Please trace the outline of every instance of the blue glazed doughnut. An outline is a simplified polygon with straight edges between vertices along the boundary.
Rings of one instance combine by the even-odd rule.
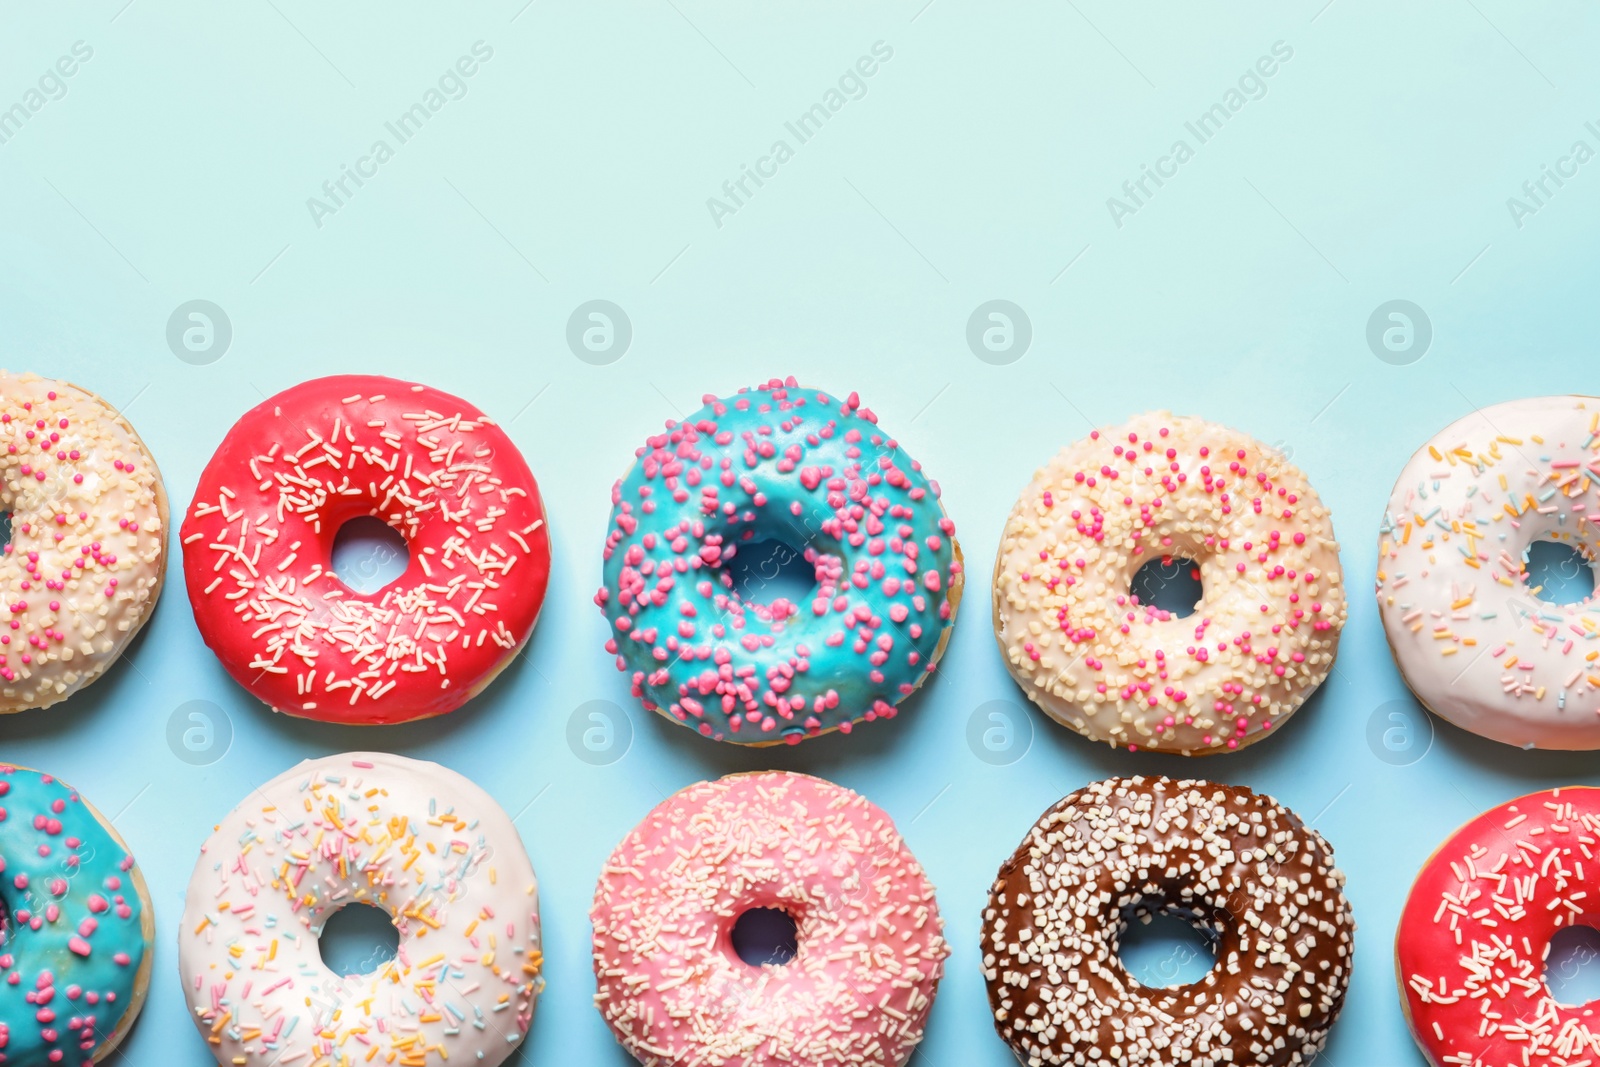
[[[0,1062],[7,1067],[84,1067],[107,1056],[131,1027],[147,993],[152,960],[153,914],[145,884],[129,852],[115,832],[77,792],[48,774],[0,763],[0,897],[7,914],[0,942]]]
[[[708,395],[701,410],[645,442],[631,471],[614,486],[602,586],[595,598],[613,628],[607,646],[645,706],[717,740],[746,744],[791,742],[890,716],[933,670],[951,630],[965,577],[952,523],[941,508],[938,488],[852,393],[846,400],[799,386],[791,376],[722,400]],[[740,596],[729,568],[741,545],[774,540],[802,550],[817,583],[808,602],[753,603]]]

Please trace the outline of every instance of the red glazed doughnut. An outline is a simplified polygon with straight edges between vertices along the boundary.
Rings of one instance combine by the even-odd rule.
[[[292,387],[252,409],[231,429],[204,471],[181,530],[187,588],[201,634],[235,680],[275,710],[301,717],[359,725],[396,723],[449,713],[487,685],[514,657],[534,628],[548,583],[550,552],[543,508],[535,479],[511,439],[484,414],[460,399],[427,387],[378,376],[324,377]],[[404,536],[411,556],[405,573],[381,590],[363,595],[342,584],[330,567],[334,537],[345,521],[375,515]]]
[[[1596,840],[1600,837],[1600,788],[1572,787],[1536,792],[1491,809],[1456,831],[1423,866],[1402,911],[1396,939],[1396,962],[1402,1003],[1414,1037],[1433,1067],[1569,1067],[1594,1063],[1600,1052],[1600,1016],[1594,1005],[1568,1006],[1557,1003],[1544,979],[1545,961],[1553,935],[1563,927],[1593,923]]]

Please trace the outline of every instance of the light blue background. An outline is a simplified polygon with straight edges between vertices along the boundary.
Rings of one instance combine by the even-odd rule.
[[[165,599],[126,661],[68,704],[0,722],[0,756],[61,774],[112,815],[149,875],[161,926],[155,989],[120,1062],[196,1067],[212,1061],[185,1016],[173,948],[182,895],[200,841],[249,788],[308,756],[368,746],[436,759],[480,781],[518,821],[542,880],[550,980],[523,1062],[625,1064],[592,1006],[586,910],[604,855],[649,808],[678,786],[737,769],[800,767],[857,788],[891,813],[936,881],[954,951],[917,1064],[939,1067],[1011,1063],[991,1028],[975,950],[979,914],[992,873],[1044,807],[1090,779],[1135,771],[1205,774],[1267,790],[1315,822],[1337,848],[1361,926],[1356,977],[1325,1063],[1419,1065],[1395,998],[1390,938],[1411,874],[1447,832],[1483,808],[1538,787],[1600,780],[1593,756],[1516,753],[1441,725],[1425,756],[1407,767],[1383,762],[1366,741],[1370,718],[1404,693],[1370,597],[1377,526],[1393,477],[1420,442],[1473,407],[1524,395],[1599,390],[1594,355],[1598,162],[1591,162],[1519,230],[1505,202],[1600,120],[1600,14],[1587,5],[1476,0],[1398,5],[1350,0],[1217,4],[896,2],[724,6],[695,0],[618,4],[509,0],[448,13],[437,7],[262,0],[226,5],[113,0],[0,10],[0,108],[9,107],[78,39],[95,55],[0,151],[0,363],[75,380],[123,407],[156,454],[178,511],[227,427],[265,394],[329,371],[394,372],[470,398],[508,426],[543,485],[558,566],[531,650],[487,693],[445,721],[368,733],[273,717],[230,682],[196,634],[174,553]],[[939,677],[894,723],[777,752],[718,747],[636,711],[632,750],[612,766],[587,766],[566,745],[568,715],[592,698],[630,703],[593,603],[609,490],[646,434],[715,393],[787,372],[834,391],[856,390],[941,483],[976,580]],[[1051,452],[1090,428],[1163,406],[1227,422],[1292,451],[1333,509],[1353,601],[1335,676],[1281,735],[1240,755],[1190,763],[1093,747],[1035,713],[1032,750],[1007,768],[980,762],[965,742],[969,717],[987,700],[1018,700],[990,636],[985,577],[1013,496]],[[715,226],[705,202],[881,39],[894,58],[735,215]],[[1254,99],[1119,230],[1105,203],[1281,39],[1294,53]],[[305,204],[479,39],[495,56],[320,230]],[[564,341],[568,314],[594,297],[619,303],[634,324],[632,348],[608,367],[581,363]],[[980,362],[964,340],[970,312],[993,297],[1025,308],[1035,336],[1023,359],[1003,367]],[[235,335],[222,360],[193,367],[167,349],[167,316],[194,297],[225,308]],[[225,708],[235,740],[219,763],[190,767],[167,748],[168,716],[194,698]],[[1393,367],[1366,346],[1367,316],[1396,297],[1424,307],[1435,335],[1421,361]]]

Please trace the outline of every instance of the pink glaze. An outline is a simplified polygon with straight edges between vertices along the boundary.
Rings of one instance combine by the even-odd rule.
[[[919,1041],[948,953],[932,885],[883,811],[850,790],[805,774],[767,772],[698,783],[659,804],[617,847],[603,870],[591,912],[598,1006],[622,1045],[647,1067],[834,1067],[905,1064]],[[739,916],[753,908],[781,909],[797,923],[798,955],[786,965],[749,966],[734,953],[730,933]]]

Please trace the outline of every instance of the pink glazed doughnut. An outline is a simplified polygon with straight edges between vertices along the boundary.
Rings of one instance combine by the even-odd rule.
[[[647,1067],[901,1067],[919,1042],[949,952],[931,884],[884,812],[849,789],[801,773],[769,772],[737,775],[691,786],[658,805],[616,848],[602,872],[591,914],[598,1007],[623,1047]],[[795,923],[797,952],[787,964],[748,965],[734,950],[732,929],[742,914],[753,909],[779,909]]]

